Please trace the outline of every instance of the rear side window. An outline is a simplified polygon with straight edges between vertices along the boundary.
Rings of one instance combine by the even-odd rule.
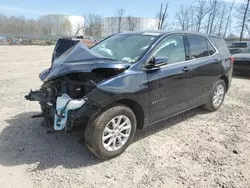
[[[212,44],[207,40],[205,41],[207,41],[207,45],[209,53],[209,55],[212,55],[216,53],[216,51]]]
[[[188,41],[190,46],[192,59],[200,58],[204,57],[209,56],[209,54],[206,39],[207,41],[207,39],[201,36],[192,35],[188,35],[187,38]]]
[[[222,54],[224,56],[228,57],[232,55],[230,53],[228,47],[224,39],[219,37],[210,36],[209,38],[210,40],[215,46],[221,55]]]

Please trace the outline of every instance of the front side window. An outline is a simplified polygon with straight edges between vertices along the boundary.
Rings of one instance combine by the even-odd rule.
[[[209,54],[206,39],[207,41],[207,39],[201,36],[192,35],[188,35],[190,36],[187,36],[187,40],[188,40],[190,46],[192,59],[200,58],[204,57],[209,56]]]
[[[112,36],[92,47],[91,50],[92,50],[104,56],[105,57],[114,59],[120,61],[128,62],[132,63],[138,60],[151,46],[160,36],[156,34],[155,35],[151,34],[144,33],[142,34],[120,34]]]
[[[185,49],[183,39],[184,38],[180,35],[173,35],[175,36],[171,36],[163,40],[163,41],[156,50],[155,55],[155,57],[164,57],[168,59],[168,64],[171,64],[179,62],[185,61]]]

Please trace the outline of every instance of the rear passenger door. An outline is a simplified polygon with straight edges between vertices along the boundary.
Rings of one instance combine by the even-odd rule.
[[[215,70],[216,66],[216,64],[218,64],[220,60],[218,57],[218,52],[208,39],[202,36],[198,35],[186,35],[186,38],[189,46],[190,60],[192,61],[193,69],[193,74],[194,74],[192,83],[191,98],[191,106],[195,106],[200,105],[206,102],[209,95],[212,89],[213,85],[218,77]]]

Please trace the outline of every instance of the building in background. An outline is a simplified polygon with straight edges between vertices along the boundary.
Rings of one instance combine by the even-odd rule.
[[[122,17],[121,19],[121,23],[120,32],[129,31],[152,30],[156,30],[157,28],[157,20],[155,19],[139,17]],[[104,37],[111,35],[118,32],[119,30],[119,17],[106,17],[102,19],[103,28],[102,35]]]

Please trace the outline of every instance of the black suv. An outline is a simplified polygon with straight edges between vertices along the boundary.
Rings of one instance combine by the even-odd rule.
[[[85,138],[87,146],[94,154],[103,159],[109,159],[117,156],[123,152],[133,140],[136,130],[141,129],[172,116],[198,106],[202,106],[211,111],[215,111],[219,109],[230,86],[232,76],[233,60],[223,39],[218,37],[198,33],[180,32],[146,31],[148,32],[134,32],[122,33],[110,36],[89,49],[79,41],[63,38],[59,39],[53,53],[51,67],[40,74],[40,78],[43,82],[40,90],[32,91],[25,98],[32,101],[39,101],[43,113],[34,117],[44,117],[43,125],[50,127],[53,131],[62,130],[69,132],[81,127],[85,127]]]

